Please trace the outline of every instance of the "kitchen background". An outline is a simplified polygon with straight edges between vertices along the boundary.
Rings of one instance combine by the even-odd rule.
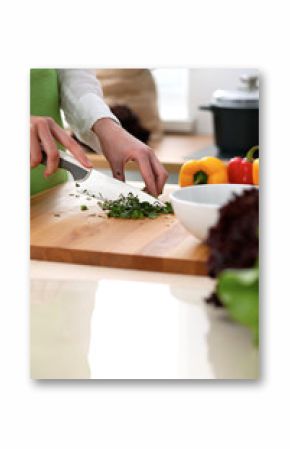
[[[155,151],[157,156],[169,171],[168,183],[178,183],[178,170],[172,169],[172,162],[181,163],[189,159],[207,156],[218,156],[215,142],[213,113],[199,108],[204,105],[209,105],[215,91],[223,89],[230,95],[237,95],[237,89],[242,86],[240,79],[243,75],[250,77],[258,77],[258,70],[253,68],[153,68],[151,69],[96,69],[96,75],[102,86],[105,100],[125,128],[134,135],[148,144]],[[254,134],[258,135],[258,113],[254,119],[241,116],[234,118],[235,123],[244,122],[240,126],[254,128]],[[237,129],[231,121],[233,109],[229,116],[222,119],[232,136],[229,140],[233,142],[238,142]],[[110,176],[111,171],[105,161],[96,156],[91,152],[90,157],[97,168]],[[126,172],[126,181],[141,181],[140,171],[130,167]],[[245,94],[258,96],[258,91],[256,87]],[[239,154],[234,150],[231,156]],[[250,146],[258,144],[255,140]],[[223,128],[223,134],[229,133]],[[145,134],[150,134],[148,140]],[[133,122],[137,117],[138,123]],[[249,149],[242,146],[245,151]],[[244,130],[241,135],[243,140]],[[244,87],[248,88],[245,82]],[[135,117],[131,116],[132,111]],[[124,106],[130,109],[126,110]]]
[[[241,75],[245,74],[258,76],[258,70],[251,68],[195,68],[189,69],[185,68],[173,69],[159,69],[151,70],[156,81],[159,100],[159,107],[161,118],[165,123],[169,121],[167,128],[169,130],[177,130],[178,126],[174,127],[174,123],[180,124],[180,130],[184,123],[184,129],[190,131],[194,134],[213,134],[213,124],[211,115],[199,110],[200,105],[207,104],[210,100],[214,91],[218,89],[225,89],[229,90],[236,89]],[[173,121],[172,126],[170,129],[170,121]]]

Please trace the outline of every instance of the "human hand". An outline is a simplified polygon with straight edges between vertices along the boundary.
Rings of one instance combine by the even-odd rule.
[[[92,164],[87,158],[84,152],[75,140],[66,133],[52,118],[39,116],[30,116],[30,166],[33,168],[40,164],[42,159],[42,149],[47,155],[47,165],[44,174],[46,177],[52,174],[57,170],[59,162],[59,154],[55,140],[55,139],[72,153],[75,158],[86,168],[91,168]]]
[[[104,118],[97,121],[93,126],[93,130],[97,135],[100,141],[104,155],[110,164],[112,171],[114,177],[125,182],[125,164],[129,161],[135,161],[138,165],[146,186],[146,191],[156,197],[161,194],[168,175],[166,171],[153,152],[149,147],[134,137],[112,120],[108,118]]]

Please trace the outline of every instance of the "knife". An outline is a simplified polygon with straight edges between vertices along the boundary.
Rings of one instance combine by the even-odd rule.
[[[122,195],[126,196],[130,193],[138,197],[141,202],[147,201],[151,204],[157,204],[164,206],[162,202],[156,198],[134,187],[100,172],[94,169],[86,169],[72,156],[62,151],[59,151],[59,167],[68,171],[76,182],[81,183],[80,188],[85,188],[88,193],[93,193],[107,200],[116,200]],[[42,150],[42,164],[46,165],[47,159],[46,153]]]

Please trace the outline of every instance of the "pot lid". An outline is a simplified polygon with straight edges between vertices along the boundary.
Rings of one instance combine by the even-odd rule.
[[[219,89],[214,92],[212,100],[212,105],[217,107],[234,108],[259,108],[259,97],[258,76],[246,74],[240,77],[240,84],[236,90],[225,90]]]

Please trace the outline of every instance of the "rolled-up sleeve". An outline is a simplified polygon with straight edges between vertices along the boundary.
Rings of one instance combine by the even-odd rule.
[[[70,127],[80,141],[91,147],[94,151],[99,152],[101,151],[100,145],[97,136],[92,130],[92,126],[99,120],[103,118],[109,118],[119,123],[118,119],[113,115],[110,109],[103,100],[103,93],[99,82],[96,77],[94,70],[84,69],[58,69],[58,74],[60,86],[61,103],[61,107],[64,111],[65,117]]]

